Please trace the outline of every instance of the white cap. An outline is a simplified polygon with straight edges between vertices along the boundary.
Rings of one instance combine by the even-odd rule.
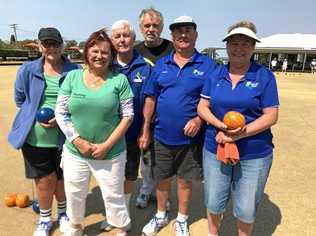
[[[169,29],[172,31],[175,27],[182,26],[193,26],[196,30],[197,26],[196,24],[193,20],[192,17],[188,16],[181,16],[177,18],[172,22],[174,23],[170,24]]]
[[[234,29],[227,34],[222,41],[223,41],[223,42],[228,40],[228,38],[234,35],[240,34],[243,35],[247,36],[253,39],[258,42],[260,42],[259,38],[256,35],[253,31],[248,28],[244,27],[238,27]]]

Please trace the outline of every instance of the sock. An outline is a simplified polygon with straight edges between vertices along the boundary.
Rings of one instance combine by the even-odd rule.
[[[161,211],[157,210],[156,217],[161,218],[165,218],[166,215],[166,211]]]
[[[180,214],[182,213],[178,212],[177,219],[175,220],[180,221],[182,222],[187,220],[188,219],[188,215]]]
[[[130,215],[129,209],[130,207],[130,203],[131,193],[127,193],[129,194],[125,194],[125,201],[126,205],[129,215]]]
[[[66,201],[59,202],[58,200],[57,204],[58,210],[57,208],[58,215],[62,214],[66,212]]]
[[[51,208],[49,209],[40,209],[40,222],[47,222],[51,221]]]

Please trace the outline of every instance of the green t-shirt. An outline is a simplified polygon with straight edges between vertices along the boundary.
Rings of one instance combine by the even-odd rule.
[[[119,111],[120,101],[134,97],[126,76],[122,74],[116,74],[110,73],[104,84],[99,89],[90,89],[84,84],[83,77],[84,69],[78,69],[70,72],[67,75],[59,93],[61,95],[66,95],[70,96],[68,107],[73,125],[82,138],[92,143],[102,143],[107,139],[117,126],[121,120]],[[125,139],[124,135],[111,149],[107,154],[105,158],[108,159],[113,159],[126,149]],[[77,156],[82,156],[75,146],[67,140],[66,140],[65,144],[69,151]],[[94,159],[93,157],[89,157],[87,158]]]
[[[57,147],[58,141],[58,127],[50,128],[45,128],[41,126],[38,122],[35,122],[27,138],[26,142],[31,145],[37,147]],[[40,107],[38,108],[48,107],[54,110],[56,105],[57,97],[59,89],[59,82],[60,76],[51,76],[44,74],[44,78],[46,83],[46,85]]]

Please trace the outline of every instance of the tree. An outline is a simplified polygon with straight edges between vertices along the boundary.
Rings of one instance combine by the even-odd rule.
[[[12,33],[10,39],[10,44],[15,44],[16,40],[14,35]]]
[[[76,40],[67,40],[65,43],[65,49],[68,49],[70,47],[77,46],[78,44]]]

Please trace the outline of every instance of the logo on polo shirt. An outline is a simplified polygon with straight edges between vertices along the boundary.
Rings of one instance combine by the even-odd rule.
[[[251,88],[249,89],[256,88],[259,84],[259,82],[254,82],[254,83],[250,81],[247,81],[245,85],[246,87]]]
[[[200,71],[196,69],[194,69],[192,73],[193,74],[199,76],[205,75],[204,74],[204,72],[202,71]]]
[[[135,78],[134,77],[133,82],[135,82],[139,83],[143,82],[144,79],[145,81],[146,77],[144,76],[142,76],[140,72],[137,72]]]

